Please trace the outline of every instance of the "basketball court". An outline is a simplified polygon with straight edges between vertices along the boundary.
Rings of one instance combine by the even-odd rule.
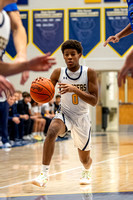
[[[46,188],[40,188],[31,184],[31,181],[40,173],[42,152],[43,143],[37,143],[20,147],[15,147],[8,151],[3,149],[0,150],[0,171],[0,200],[12,199],[19,200],[63,200],[61,199],[70,200],[95,200],[100,199],[107,200],[131,200],[133,197],[133,173],[132,169],[133,163],[133,154],[132,149],[133,141],[133,137],[132,133],[106,132],[108,133],[92,133],[92,148],[93,168],[92,183],[88,186],[80,186],[79,181],[81,170],[81,165],[78,156],[77,150],[73,146],[73,140],[71,139],[56,142],[55,150],[51,165],[49,181]]]

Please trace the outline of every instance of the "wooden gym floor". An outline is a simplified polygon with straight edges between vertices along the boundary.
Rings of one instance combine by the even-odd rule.
[[[31,184],[30,181],[39,174],[41,168],[42,148],[44,143],[37,143],[21,147],[16,147],[7,152],[5,149],[0,149],[0,200],[13,199],[20,200],[18,199],[35,200],[82,200],[98,200],[96,199],[102,200],[106,199],[111,200],[128,200],[133,199],[133,133],[121,133],[114,132],[110,133],[92,133],[92,149],[91,153],[93,160],[93,170],[92,183],[88,186],[80,186],[79,181],[81,170],[81,165],[78,156],[77,150],[73,147],[73,143],[72,139],[56,142],[55,150],[50,169],[50,178],[46,188],[40,188]]]

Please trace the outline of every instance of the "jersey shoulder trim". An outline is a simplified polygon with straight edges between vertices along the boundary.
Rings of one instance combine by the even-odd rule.
[[[8,12],[14,11],[18,11],[18,8],[16,3],[11,3],[13,4],[10,4],[5,7],[4,8],[5,11]]]

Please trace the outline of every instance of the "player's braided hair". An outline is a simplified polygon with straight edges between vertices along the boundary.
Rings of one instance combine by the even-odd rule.
[[[64,50],[67,49],[73,49],[77,50],[77,52],[82,54],[83,49],[81,43],[79,41],[75,40],[68,40],[66,41],[62,44],[61,49],[61,50],[64,55]]]

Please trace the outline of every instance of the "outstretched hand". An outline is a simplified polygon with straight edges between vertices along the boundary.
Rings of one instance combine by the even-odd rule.
[[[123,66],[118,75],[118,86],[120,87],[122,83],[122,80],[125,84],[126,76],[129,72],[132,76],[133,78],[133,49],[128,55]]]
[[[22,85],[26,84],[25,83],[29,78],[29,71],[26,71],[22,72],[20,83]],[[19,56],[18,53],[14,61],[16,63],[20,63],[26,61],[27,59],[25,54],[23,55],[20,54]]]
[[[29,71],[26,71],[22,72],[20,84],[22,85],[26,84],[25,83],[29,78]]]
[[[111,36],[105,41],[103,45],[104,47],[110,42],[116,43],[119,42],[120,38],[116,35],[115,36]]]
[[[10,94],[12,96],[14,94],[15,90],[12,84],[7,80],[6,79],[5,77],[0,75],[0,95],[2,91],[5,93],[6,97]]]
[[[56,64],[55,58],[51,57],[50,58],[50,53],[48,53],[43,56],[37,57],[32,59],[28,61],[28,70],[37,71],[48,71],[52,66]]]

